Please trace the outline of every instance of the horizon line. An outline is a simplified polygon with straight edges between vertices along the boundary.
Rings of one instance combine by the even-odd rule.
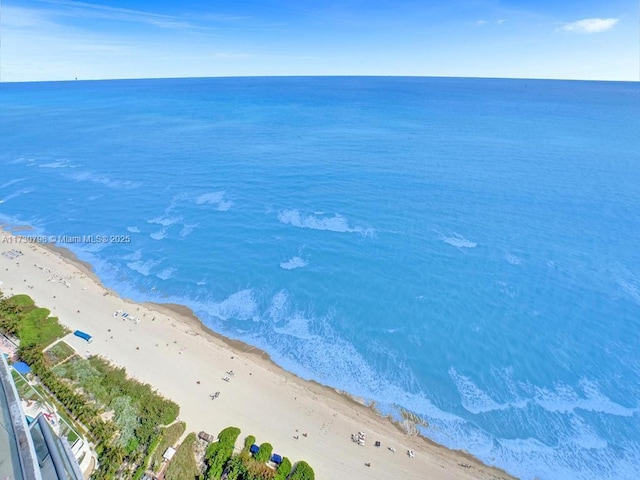
[[[34,80],[0,81],[0,85],[7,84],[38,83],[86,82],[160,80],[217,79],[229,79],[290,78],[404,78],[427,79],[451,79],[484,80],[513,80],[536,81],[581,82],[633,83],[640,83],[640,80],[585,79],[575,78],[528,77],[470,76],[442,75],[409,75],[391,74],[383,75],[361,74],[337,74],[333,75],[230,75],[208,76],[181,76],[159,77],[129,77],[107,78],[94,78],[80,79],[77,77],[66,79]]]

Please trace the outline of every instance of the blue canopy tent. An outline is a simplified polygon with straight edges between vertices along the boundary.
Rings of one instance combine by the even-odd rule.
[[[85,332],[78,330],[76,330],[73,332],[75,336],[76,336],[83,339],[89,343],[93,342],[92,341],[92,336]]]
[[[25,375],[31,372],[31,368],[24,362],[20,361],[13,364],[14,369],[20,373],[20,374]]]
[[[282,459],[281,455],[277,454],[274,453],[271,457],[271,461],[279,465],[280,464],[282,463]]]
[[[252,444],[250,448],[250,453],[255,455],[259,450],[259,446],[255,444]]]

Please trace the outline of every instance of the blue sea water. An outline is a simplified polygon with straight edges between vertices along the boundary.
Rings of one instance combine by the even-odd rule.
[[[409,409],[429,423],[421,432],[438,442],[467,451],[524,479],[636,479],[640,458],[640,85],[629,83],[417,78],[259,78],[251,79],[191,79],[0,84],[0,219],[16,224],[30,224],[43,235],[130,235],[131,243],[65,245],[94,266],[105,285],[132,299],[187,304],[211,329],[265,349],[279,365],[296,373],[376,402],[381,411],[398,416],[399,408]]]

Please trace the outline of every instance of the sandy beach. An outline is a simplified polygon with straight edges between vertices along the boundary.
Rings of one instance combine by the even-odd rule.
[[[155,387],[159,393],[180,404],[180,419],[187,423],[187,432],[203,430],[215,435],[223,428],[232,425],[241,428],[241,439],[252,433],[259,443],[270,441],[275,452],[290,458],[292,462],[304,459],[312,466],[318,479],[513,479],[503,471],[485,465],[463,452],[452,451],[418,436],[407,435],[402,429],[370,408],[317,383],[305,381],[279,368],[261,351],[239,342],[228,340],[206,329],[186,307],[172,305],[138,304],[125,300],[103,287],[87,265],[77,261],[70,252],[50,245],[19,242],[21,232],[14,230],[12,235],[6,227],[0,229],[0,289],[7,295],[23,293],[31,296],[38,306],[48,308],[69,330],[80,329],[93,335],[93,342],[89,344],[71,334],[65,340],[82,355],[99,355],[126,369],[128,374]],[[361,431],[366,433],[366,445],[360,446],[351,440],[351,435]],[[214,401],[209,396],[218,390],[221,394]],[[9,251],[20,252],[17,256],[1,254]],[[415,451],[415,458],[408,457],[408,450]],[[228,382],[222,379],[231,371]],[[376,441],[382,442],[380,447],[373,446]]]

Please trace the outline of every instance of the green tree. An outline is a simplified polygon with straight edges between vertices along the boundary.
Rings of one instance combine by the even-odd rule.
[[[131,440],[135,437],[135,431],[138,424],[138,420],[137,411],[131,403],[131,398],[127,396],[120,396],[113,399],[110,406],[114,413],[114,418],[115,424],[120,428],[120,437],[116,443],[120,446],[125,447],[130,444]]]
[[[225,443],[230,444],[234,446],[237,439],[240,434],[240,429],[236,427],[227,427],[221,431],[218,435],[218,441]]]
[[[246,479],[247,471],[245,464],[241,456],[233,456],[228,462],[226,468],[227,480],[242,480]]]
[[[224,467],[231,457],[233,453],[233,446],[220,441],[211,444],[208,448],[205,456],[207,467],[206,480],[218,480],[221,476],[224,470]]]
[[[287,457],[283,457],[281,464],[278,466],[275,479],[278,480],[286,480],[291,472],[292,466],[290,461]]]
[[[315,480],[315,475],[313,469],[309,465],[309,464],[304,461],[299,461],[296,465],[292,475],[291,474],[290,480]]]
[[[218,434],[218,441],[209,445],[205,455],[205,459],[207,466],[207,471],[206,476],[207,480],[214,480],[219,479],[222,474],[227,463],[232,456],[236,440],[240,434],[240,429],[236,427],[227,427]]]
[[[265,463],[260,463],[252,459],[246,464],[247,472],[245,480],[274,480],[276,472],[272,469]]]
[[[18,330],[19,324],[19,320],[18,316],[14,313],[10,313],[3,309],[0,315],[0,329],[6,333],[11,334],[16,334]]]
[[[258,451],[255,456],[255,460],[263,463],[269,461],[273,450],[272,444],[268,443],[262,443],[260,446]]]
[[[244,449],[245,451],[249,451],[251,446],[255,443],[256,439],[253,435],[250,435],[246,437],[244,441]]]

